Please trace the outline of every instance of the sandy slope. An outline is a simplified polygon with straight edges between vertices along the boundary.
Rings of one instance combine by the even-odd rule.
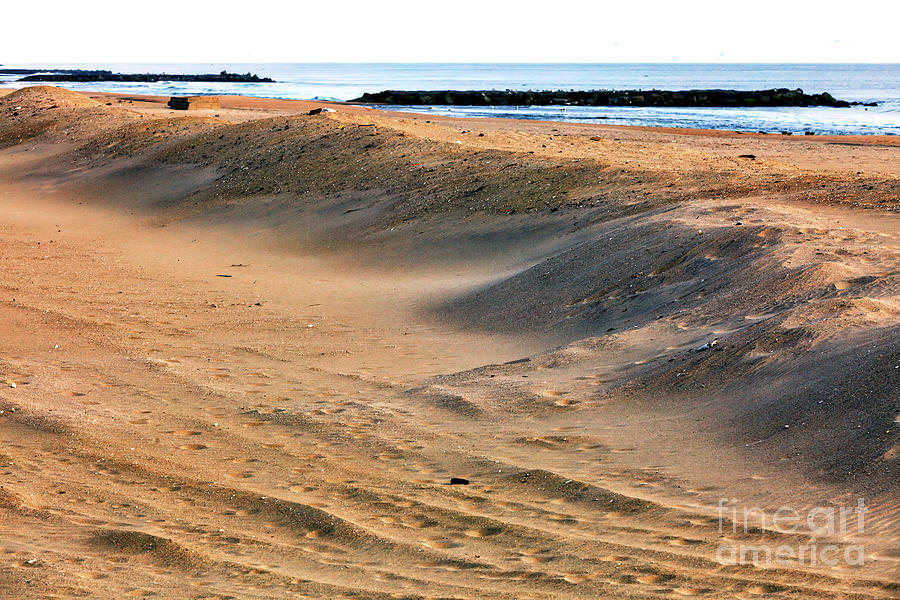
[[[898,507],[900,148],[893,138],[814,139],[399,116],[349,106],[316,118],[301,115],[314,104],[230,98],[221,111],[197,114],[166,111],[158,101],[34,88],[0,98],[0,446],[0,593],[5,598],[91,597],[234,598],[598,598],[893,598],[898,594]],[[817,544],[865,545],[866,565],[722,565],[715,558],[722,545],[807,546],[812,535],[719,526],[718,500],[736,498],[741,508],[853,507],[861,496],[869,507],[864,531],[818,535]]]

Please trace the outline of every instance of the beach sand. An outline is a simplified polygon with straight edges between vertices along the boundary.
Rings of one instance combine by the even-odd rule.
[[[76,93],[48,86],[0,94],[0,595],[4,598],[895,598],[900,590],[898,429],[900,376],[900,142],[896,137],[785,136],[482,119],[461,120],[327,103],[224,97],[219,110],[182,112],[165,109],[165,98]],[[863,547],[865,562],[792,559],[780,564],[725,564],[729,547],[807,548],[813,543],[839,557]],[[862,498],[867,512],[838,531],[778,530],[770,521],[776,510],[854,509]],[[747,519],[730,509],[760,508]],[[306,115],[322,105],[336,112]]]

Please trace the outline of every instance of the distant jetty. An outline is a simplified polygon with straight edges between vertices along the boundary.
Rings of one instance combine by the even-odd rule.
[[[258,83],[274,83],[273,79],[249,73],[241,74],[224,71],[217,74],[184,74],[148,73],[138,74],[116,73],[106,70],[33,70],[31,74],[23,73],[24,69],[19,70],[12,69],[4,71],[0,69],[0,74],[27,74],[17,81],[24,82],[156,82],[163,81],[196,82]]]
[[[399,91],[391,90],[366,94],[350,102],[393,105],[453,105],[476,106],[616,106],[673,107],[738,107],[811,106],[844,107],[862,104],[835,99],[830,93],[806,94],[800,89],[781,88],[755,91],[727,90],[686,90],[682,91],[644,90],[538,91],[518,91],[514,90],[496,91]]]
[[[0,69],[0,75],[29,75],[37,73],[46,72],[46,70],[35,69],[13,68],[8,68],[6,69]]]

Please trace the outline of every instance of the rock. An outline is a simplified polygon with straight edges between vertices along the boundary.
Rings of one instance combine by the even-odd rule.
[[[471,482],[467,479],[458,477],[452,477],[450,480],[450,485],[467,485]]]

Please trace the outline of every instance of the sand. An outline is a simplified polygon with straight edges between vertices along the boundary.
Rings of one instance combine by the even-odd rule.
[[[798,137],[491,120],[456,120],[331,104],[337,112],[306,116],[321,103],[228,97],[218,111],[170,112],[161,98],[81,94],[42,86],[0,96],[0,591],[3,598],[134,597],[187,598],[894,598],[898,592],[898,431],[900,375],[900,143],[892,137]],[[720,501],[733,499],[770,517],[778,508],[855,507],[862,497],[868,510],[863,531],[789,532],[721,521]],[[865,548],[865,564],[723,564],[722,547],[818,545]]]

